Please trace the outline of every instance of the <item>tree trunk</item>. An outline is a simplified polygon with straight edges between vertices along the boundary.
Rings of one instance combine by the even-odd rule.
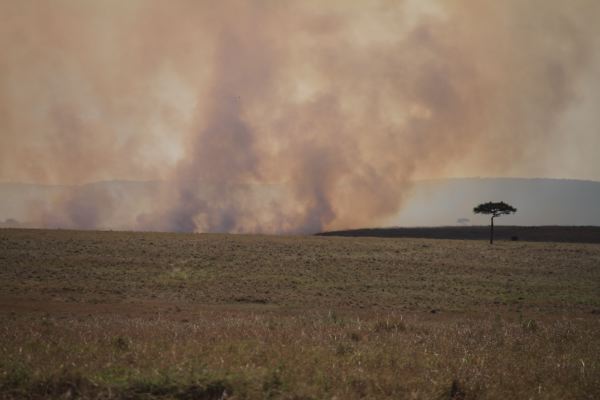
[[[492,215],[491,219],[490,236],[490,244],[493,244],[494,228],[494,218]]]

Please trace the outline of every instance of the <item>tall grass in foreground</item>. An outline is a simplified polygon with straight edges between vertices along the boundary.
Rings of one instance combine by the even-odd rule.
[[[0,317],[0,398],[88,398],[311,399],[408,398],[447,399],[600,399],[600,320],[552,317],[535,319],[492,316],[477,318],[462,316],[380,314],[364,318],[327,312],[277,314],[265,312],[203,311],[184,321],[126,318],[122,316],[46,317],[7,315]]]

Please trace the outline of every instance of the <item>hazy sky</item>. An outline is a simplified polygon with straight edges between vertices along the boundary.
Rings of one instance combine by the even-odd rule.
[[[290,232],[351,227],[374,223],[398,211],[413,179],[467,176],[540,176],[600,180],[600,23],[600,3],[596,0],[293,1],[31,0],[0,0],[0,181],[70,184],[112,179],[165,180],[173,184],[151,213],[140,216],[139,226],[159,229]],[[248,188],[270,186],[284,187],[275,194]],[[57,209],[76,207],[71,199],[56,203]]]

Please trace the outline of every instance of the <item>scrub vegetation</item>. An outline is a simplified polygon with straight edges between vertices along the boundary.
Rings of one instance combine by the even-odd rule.
[[[320,237],[284,237],[241,235],[57,231],[4,229],[0,231],[0,398],[255,399],[357,399],[361,398],[490,399],[519,398],[546,399],[594,399],[600,397],[600,245],[594,244],[499,242],[491,247],[485,242],[452,240]]]

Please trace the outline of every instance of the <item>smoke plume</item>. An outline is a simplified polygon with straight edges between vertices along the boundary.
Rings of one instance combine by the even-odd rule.
[[[71,184],[113,179],[162,180],[161,189],[143,206],[104,192],[70,190],[43,207],[32,207],[31,216],[39,225],[87,228],[110,227],[186,231],[298,233],[373,225],[398,212],[413,180],[422,176],[444,176],[458,170],[470,175],[543,174],[566,131],[561,119],[575,104],[598,63],[600,3],[596,0],[368,1],[285,2],[273,1],[90,1],[58,0],[53,2],[0,0],[0,180]],[[125,208],[132,221],[115,225],[111,218]],[[598,143],[597,135],[583,128],[582,144]]]

